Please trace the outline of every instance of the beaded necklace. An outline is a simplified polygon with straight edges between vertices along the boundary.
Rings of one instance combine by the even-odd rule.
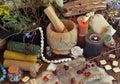
[[[0,77],[0,81],[4,81],[5,77],[6,79],[6,74],[7,74],[6,70],[0,62],[0,68],[2,72],[2,76]]]
[[[39,27],[40,32],[41,36],[41,51],[40,55],[43,61],[49,63],[60,63],[70,61],[73,59],[71,58],[65,58],[57,60],[49,60],[45,58],[43,53],[44,47],[44,40],[43,31],[41,27]]]

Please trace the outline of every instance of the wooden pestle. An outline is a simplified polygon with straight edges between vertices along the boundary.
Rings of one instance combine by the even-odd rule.
[[[60,33],[64,32],[67,32],[67,29],[66,29],[64,24],[62,22],[57,16],[52,6],[48,6],[44,11],[45,13],[48,17],[52,23],[54,27],[57,32],[62,32]]]

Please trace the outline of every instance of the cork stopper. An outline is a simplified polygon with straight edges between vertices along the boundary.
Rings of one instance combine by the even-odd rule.
[[[13,74],[17,74],[19,71],[19,67],[16,65],[12,65],[8,68],[8,72]]]

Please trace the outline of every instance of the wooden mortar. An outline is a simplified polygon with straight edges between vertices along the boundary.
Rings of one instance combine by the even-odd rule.
[[[77,29],[76,25],[73,21],[69,20],[64,20],[66,19],[62,20],[63,24],[64,24],[68,31],[66,32],[61,33],[56,31],[52,23],[51,23],[48,25],[46,33],[47,33],[47,42],[51,48],[53,53],[58,54],[60,54],[65,55],[70,53],[70,49],[76,45],[77,43]]]

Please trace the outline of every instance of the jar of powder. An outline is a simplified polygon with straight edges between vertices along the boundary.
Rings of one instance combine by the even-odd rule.
[[[18,82],[22,79],[23,75],[23,73],[21,69],[16,65],[13,65],[9,67],[8,70],[8,77],[9,81],[14,82]]]

